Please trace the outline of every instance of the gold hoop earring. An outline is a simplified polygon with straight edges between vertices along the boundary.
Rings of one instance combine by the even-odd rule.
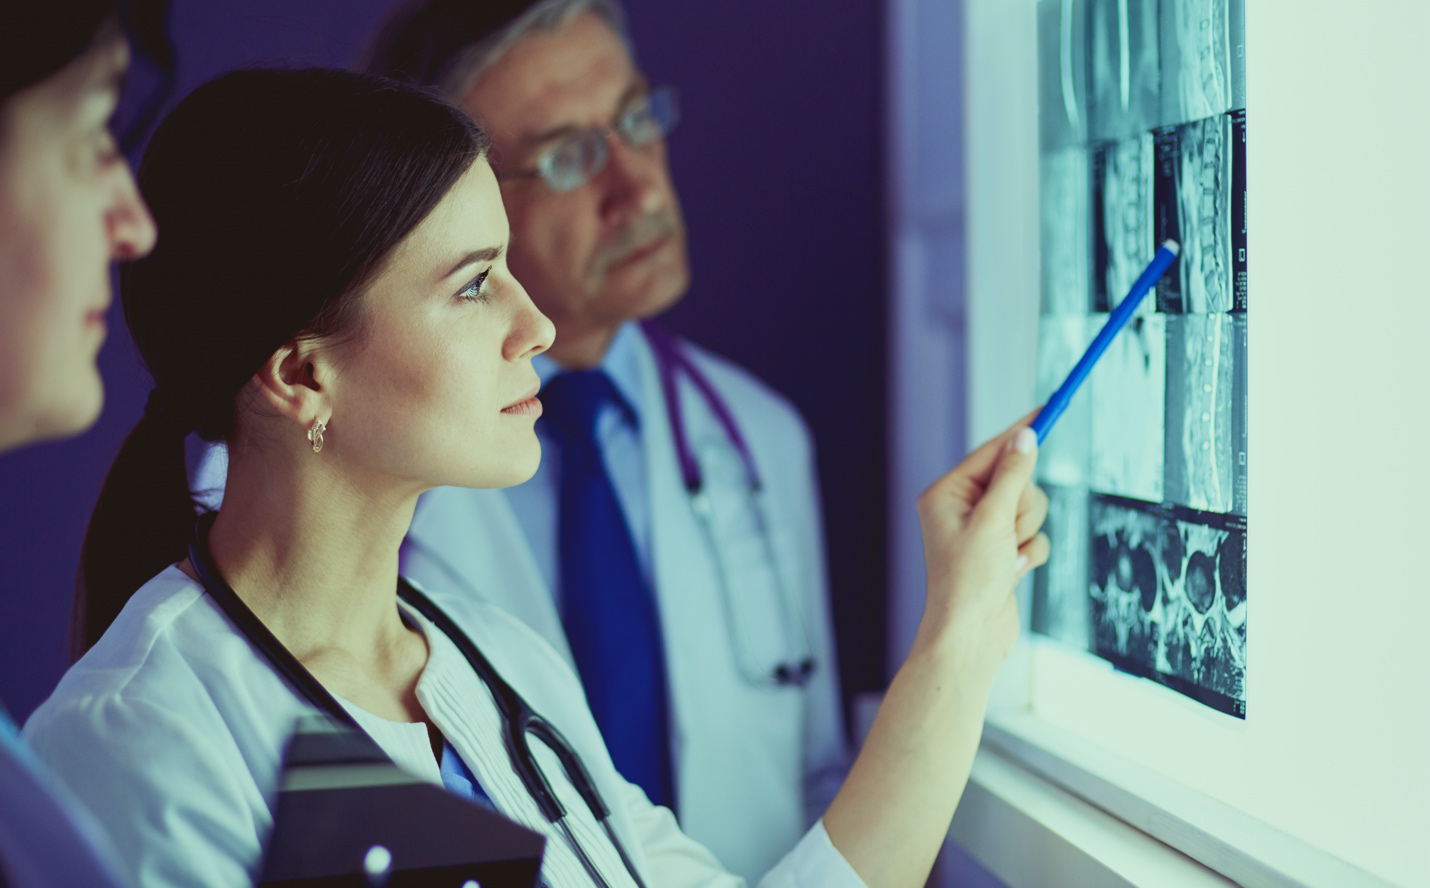
[[[307,434],[307,439],[311,443],[314,454],[322,452],[324,444],[324,439],[323,435],[326,430],[326,426],[321,419],[315,419]]]

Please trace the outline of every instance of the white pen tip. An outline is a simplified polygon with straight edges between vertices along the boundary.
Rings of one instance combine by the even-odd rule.
[[[1179,244],[1175,241],[1169,239],[1163,242],[1162,247],[1170,251],[1175,255],[1179,255],[1180,249]]]

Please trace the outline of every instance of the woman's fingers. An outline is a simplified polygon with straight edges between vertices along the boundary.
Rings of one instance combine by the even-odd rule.
[[[1020,546],[1028,542],[1041,528],[1046,519],[1049,509],[1049,499],[1045,492],[1035,484],[1030,484],[1025,490],[1019,502],[1018,514],[1015,527],[1016,539]]]
[[[1017,579],[1021,580],[1028,572],[1046,563],[1050,554],[1050,541],[1046,534],[1038,533],[1032,540],[1020,546],[1018,561]]]
[[[993,527],[1011,527],[1018,516],[1018,506],[1025,488],[1030,484],[1037,459],[1036,435],[1030,428],[1022,427],[1009,437],[999,457],[987,488],[975,509],[975,519],[992,523]]]

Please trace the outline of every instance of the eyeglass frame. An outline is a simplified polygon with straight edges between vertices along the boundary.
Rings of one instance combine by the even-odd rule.
[[[673,86],[663,85],[648,91],[619,114],[612,125],[592,127],[576,133],[545,150],[536,158],[534,167],[520,170],[496,170],[496,178],[501,179],[540,178],[548,189],[555,193],[565,193],[588,183],[603,171],[611,158],[608,141],[612,135],[619,134],[627,146],[633,149],[642,148],[668,136],[680,121],[680,111],[676,91]],[[554,165],[559,154],[570,146],[586,144],[589,155],[596,158],[587,164],[579,180],[565,185],[555,179]],[[637,141],[631,132],[637,116],[641,112],[658,127],[658,133],[642,141]],[[657,115],[649,112],[661,101],[669,102],[668,121],[662,123]]]

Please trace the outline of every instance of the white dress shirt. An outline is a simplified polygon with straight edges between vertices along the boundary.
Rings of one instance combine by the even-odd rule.
[[[172,566],[138,591],[99,643],[74,666],[25,727],[26,738],[55,775],[113,830],[120,856],[134,882],[146,886],[247,886],[258,871],[278,792],[282,751],[297,718],[310,710],[197,583]],[[540,638],[499,609],[461,597],[432,595],[514,689],[568,738],[612,811],[612,824],[650,886],[739,886],[743,880],[724,871],[709,851],[683,834],[670,814],[616,774],[572,670]],[[429,656],[416,692],[427,714],[462,756],[501,812],[550,838],[542,877],[555,888],[590,885],[564,838],[545,824],[507,760],[494,700],[453,644],[417,615],[410,614],[429,639]],[[759,884],[771,888],[855,888],[862,883],[818,824]],[[439,767],[423,725],[390,723],[349,707],[389,755],[419,776],[440,784]],[[624,865],[550,755],[537,754],[571,815],[574,831],[608,880],[627,885]]]

